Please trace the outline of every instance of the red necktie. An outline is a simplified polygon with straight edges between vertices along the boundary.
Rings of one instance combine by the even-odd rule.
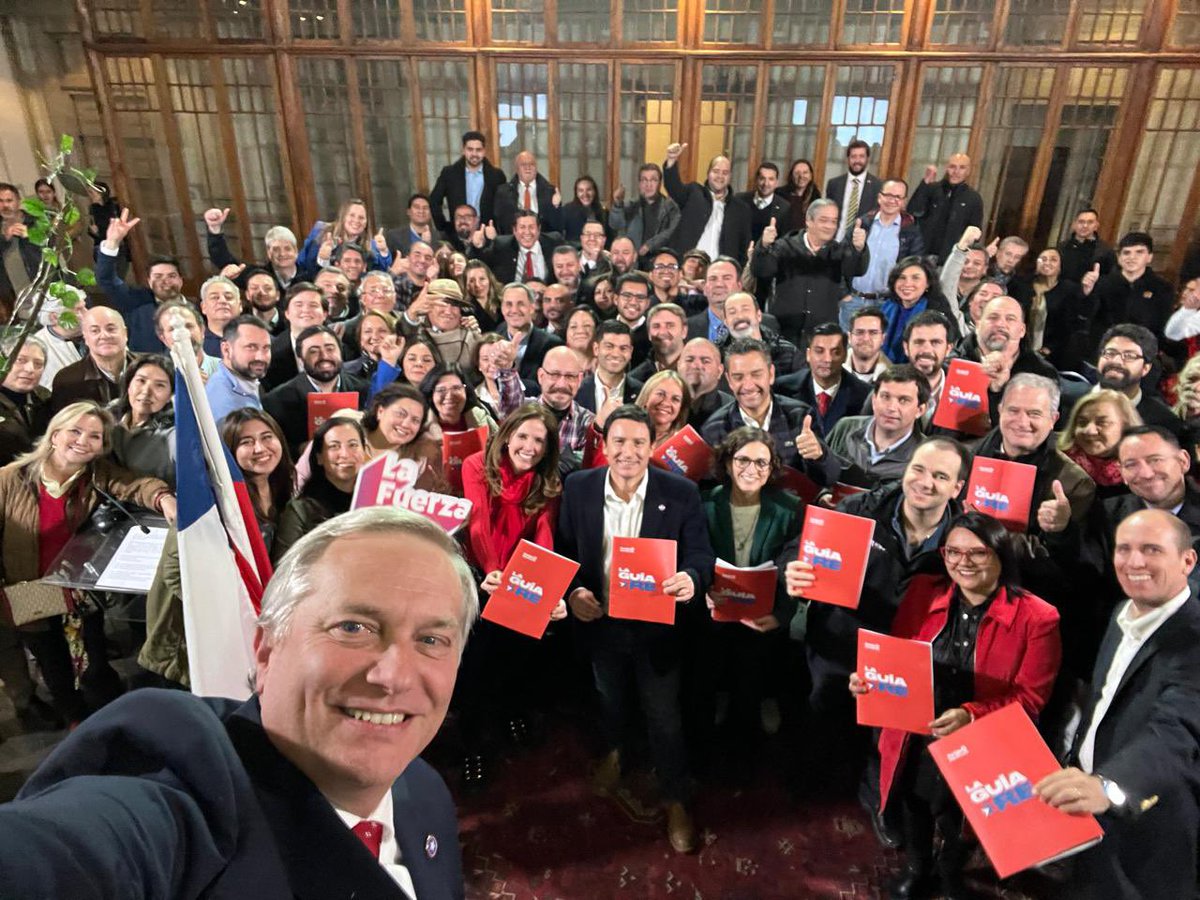
[[[532,210],[532,199],[530,187],[529,185],[525,185],[524,196],[524,209]]]
[[[823,419],[827,415],[831,402],[831,396],[827,393],[818,393],[816,397],[819,414]]]
[[[353,826],[352,831],[375,857],[378,858],[382,839],[383,827],[381,823],[369,820],[364,820]]]
[[[532,255],[532,247],[526,253],[522,281],[527,282],[534,280],[535,276]]]

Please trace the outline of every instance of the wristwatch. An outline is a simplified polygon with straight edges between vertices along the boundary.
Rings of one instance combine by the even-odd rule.
[[[1097,776],[1100,780],[1104,794],[1114,809],[1119,810],[1124,809],[1127,799],[1125,792],[1114,782],[1103,776]]]

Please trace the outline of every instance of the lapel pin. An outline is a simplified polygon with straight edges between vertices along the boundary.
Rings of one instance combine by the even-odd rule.
[[[425,852],[428,858],[431,859],[435,858],[438,852],[438,843],[437,839],[432,833],[426,836],[425,845]]]
[[[666,507],[662,504],[658,504],[658,510],[661,512],[665,511]]]

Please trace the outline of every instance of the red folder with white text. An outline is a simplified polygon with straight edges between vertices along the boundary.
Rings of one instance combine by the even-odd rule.
[[[990,428],[988,389],[989,380],[981,364],[967,360],[951,359],[945,375],[945,382],[932,419],[932,425],[976,435],[984,435]]]
[[[308,430],[308,436],[311,440],[319,426],[336,412],[342,409],[358,410],[359,396],[357,392],[314,392],[307,394]]]
[[[772,562],[753,567],[738,567],[718,558],[714,570],[714,577],[709,592],[716,606],[712,611],[713,620],[719,622],[736,622],[746,619],[754,620],[769,615],[773,610],[779,569]]]
[[[965,506],[1001,521],[1009,530],[1023,532],[1027,529],[1037,468],[1031,465],[975,456],[968,485]]]
[[[715,454],[712,449],[691,425],[686,425],[652,453],[651,461],[662,468],[685,476],[694,481],[698,482],[709,476]]]
[[[1070,815],[1052,807],[1033,794],[1033,786],[1044,777],[1061,768],[1019,702],[1012,704],[973,722],[930,745],[928,749],[1001,879],[1016,873],[1078,852],[1102,839],[1102,831],[1095,817]]]
[[[465,458],[484,449],[488,440],[489,430],[486,424],[470,430],[461,432],[444,432],[442,445],[443,473],[451,488],[451,493],[462,494],[462,465]]]
[[[676,599],[662,592],[661,584],[676,572],[676,542],[671,540],[644,538],[614,538],[609,583],[608,614],[613,617],[674,625]]]
[[[875,524],[874,520],[812,505],[807,507],[800,543],[800,558],[814,565],[815,583],[803,594],[807,599],[850,608],[857,608],[860,598]]]
[[[500,586],[487,601],[482,614],[482,618],[534,638],[542,638],[555,606],[564,595],[579,567],[578,563],[528,541],[521,540],[502,573]]]
[[[920,734],[930,734],[929,724],[934,718],[932,648],[930,643],[899,638],[859,628],[858,634],[857,674],[870,686],[868,692],[857,696],[857,722],[861,725],[892,728]]]

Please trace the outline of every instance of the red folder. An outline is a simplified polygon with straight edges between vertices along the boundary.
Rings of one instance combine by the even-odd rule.
[[[451,493],[460,494],[462,490],[462,464],[466,457],[483,450],[486,446],[489,435],[489,428],[485,425],[463,432],[444,432],[442,446],[443,472],[451,488]]]
[[[980,363],[954,358],[949,363],[941,396],[934,412],[932,425],[976,435],[984,435],[990,428],[988,390],[989,380]]]
[[[555,607],[566,591],[579,567],[578,563],[528,541],[521,540],[502,573],[500,586],[486,603],[481,618],[537,639],[542,637]]]
[[[920,734],[930,734],[929,724],[934,718],[932,648],[930,643],[898,638],[860,628],[858,632],[857,672],[870,686],[868,693],[857,696],[857,720],[860,725],[894,728]]]
[[[671,540],[644,538],[614,538],[609,583],[608,614],[613,617],[674,625],[676,600],[661,591],[661,583],[676,572],[676,542]]]
[[[1103,832],[1094,817],[1069,815],[1052,807],[1034,795],[1033,786],[1044,777],[1061,768],[1020,704],[1014,703],[930,744],[929,750],[1000,878],[1079,852],[1100,840]]]
[[[1025,464],[975,456],[967,488],[966,507],[1000,520],[1009,530],[1021,532],[1026,530],[1031,507],[1034,484],[1037,472],[1036,467]]]
[[[840,481],[835,483],[831,491],[831,496],[832,504],[835,506],[848,497],[860,493],[866,492],[868,488],[852,485]]]
[[[812,503],[820,493],[822,489],[806,475],[794,467],[783,465],[780,470],[778,477],[778,484],[781,489],[791,492],[807,503]]]
[[[714,570],[714,578],[709,593],[717,604],[712,612],[713,620],[719,622],[736,622],[746,619],[754,620],[770,614],[774,607],[778,570],[774,564],[768,563],[755,567],[738,567],[718,558]]]
[[[694,481],[698,482],[710,475],[715,453],[691,425],[686,425],[652,453],[651,461],[662,468],[685,476]]]
[[[816,581],[804,596],[808,599],[849,608],[857,608],[861,593],[875,524],[874,520],[811,505],[806,510],[800,545],[800,558],[814,565]]]
[[[585,440],[581,463],[581,469],[590,469],[607,465],[607,459],[603,447],[604,443],[602,433],[593,425],[588,427],[585,433]]]
[[[319,426],[337,411],[343,409],[358,410],[359,396],[357,392],[312,392],[307,395],[308,429],[308,438],[311,440]]]

